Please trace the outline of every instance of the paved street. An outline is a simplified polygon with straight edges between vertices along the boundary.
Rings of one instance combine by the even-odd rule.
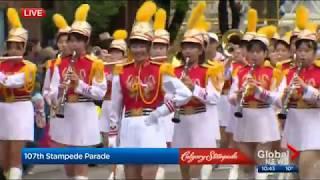
[[[51,165],[37,165],[34,169],[32,174],[25,176],[25,179],[45,179],[43,178],[50,179],[65,179],[64,172],[62,168],[62,166]],[[105,166],[98,166],[100,167],[96,167],[90,168],[89,173],[89,178],[92,179],[108,179],[109,176],[111,172],[111,167]],[[174,165],[166,165],[165,168],[165,172],[164,179],[180,179],[180,174],[178,166]],[[229,171],[228,168],[220,168],[213,171],[215,172],[210,174],[210,179],[226,179]],[[209,174],[210,171],[205,174]]]

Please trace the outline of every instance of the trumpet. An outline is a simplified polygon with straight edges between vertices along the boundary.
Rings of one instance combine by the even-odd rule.
[[[94,56],[98,57],[99,56],[101,55],[101,50],[102,50],[99,46],[95,46],[93,47],[92,47],[91,51],[91,55]]]
[[[290,99],[295,88],[294,85],[294,81],[298,78],[300,73],[302,69],[302,67],[301,63],[300,63],[292,78],[288,87],[288,91],[285,96],[282,105],[281,110],[277,115],[277,117],[281,120],[285,120],[287,117],[288,112],[289,108],[288,104],[289,106]]]
[[[249,86],[246,82],[245,85],[246,83],[244,90],[241,95],[240,97],[240,101],[238,105],[234,114],[234,116],[238,118],[242,118],[243,116],[243,105],[245,100],[245,96],[246,96],[248,92],[250,87]],[[257,65],[253,64],[250,69],[248,73],[249,76],[253,76],[253,73],[256,67],[256,66]]]
[[[184,67],[182,73],[180,77],[180,79],[184,78],[188,73],[189,69],[190,58],[188,56],[185,61]],[[174,113],[174,117],[172,118],[172,122],[176,123],[180,123],[181,119],[180,121],[180,112],[179,114],[180,109],[177,109]]]
[[[62,88],[59,88],[58,97],[58,101],[57,105],[54,109],[54,117],[63,118],[64,118],[64,111],[66,102],[67,92],[70,86],[71,82],[71,80],[68,75],[72,74],[74,70],[74,67],[76,59],[76,51],[73,51],[72,58],[71,58],[69,66],[68,66],[64,76],[62,84],[66,85]]]
[[[243,32],[240,31],[236,29],[232,29],[223,34],[222,39],[222,45],[223,51],[222,53],[228,58],[232,57],[232,53],[234,50],[234,44],[239,44],[243,36]]]

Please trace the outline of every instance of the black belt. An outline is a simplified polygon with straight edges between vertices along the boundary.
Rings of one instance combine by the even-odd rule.
[[[154,109],[146,108],[138,108],[134,109],[128,110],[125,112],[125,117],[129,117],[140,116],[146,116],[150,114]]]
[[[68,95],[67,98],[67,102],[70,103],[85,102],[93,102],[93,100],[89,98],[85,97],[81,95]]]
[[[248,103],[244,103],[243,106],[245,108],[251,108],[256,109],[265,108],[269,108],[270,106],[270,104],[262,103],[254,102],[250,102]]]
[[[27,101],[31,101],[31,96],[13,96],[8,98],[4,97],[0,97],[0,102],[8,102],[6,103],[15,102],[20,102]]]
[[[194,107],[191,106],[187,107],[183,107],[179,108],[179,113],[183,115],[187,115],[196,114],[204,112],[206,112],[206,106],[202,106]]]
[[[289,108],[298,109],[311,109],[320,108],[319,106],[311,104],[303,103],[299,104],[295,103],[289,103],[288,106]]]

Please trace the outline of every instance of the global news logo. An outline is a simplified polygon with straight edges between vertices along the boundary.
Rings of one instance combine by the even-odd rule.
[[[21,16],[24,18],[42,18],[46,16],[46,12],[45,9],[41,8],[21,8]]]

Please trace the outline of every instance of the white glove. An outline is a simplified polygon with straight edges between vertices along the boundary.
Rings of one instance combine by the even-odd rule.
[[[158,120],[160,116],[160,113],[156,110],[152,112],[146,117],[146,120],[145,118],[144,122],[146,126],[150,126],[153,125],[158,124]]]
[[[0,83],[3,84],[6,78],[6,75],[4,73],[0,72]]]

